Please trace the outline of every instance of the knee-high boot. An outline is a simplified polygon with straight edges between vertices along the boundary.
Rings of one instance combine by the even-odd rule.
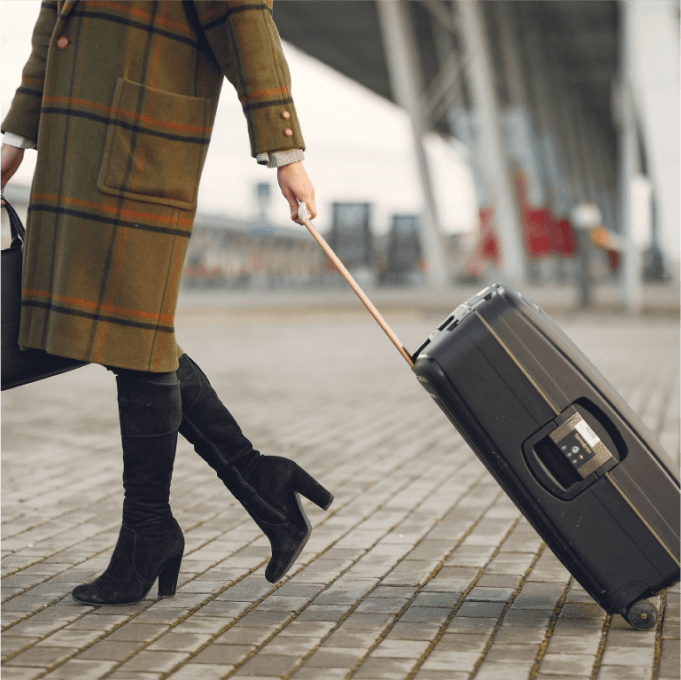
[[[123,474],[124,497],[122,523],[117,544],[109,565],[105,572],[93,582],[79,586],[73,592],[73,598],[80,602],[94,605],[135,603],[145,598],[157,577],[159,597],[174,595],[184,548],[184,536],[170,509],[169,496],[178,429],[181,419],[181,401],[179,384],[157,384],[153,382],[134,380],[118,375],[117,382],[124,469]]]
[[[334,497],[294,461],[282,457],[261,455],[244,435],[233,417],[220,400],[203,372],[187,355],[183,354],[179,360],[178,377],[180,381],[182,398],[182,421],[179,432],[194,446],[197,453],[216,471],[217,475],[244,507],[270,541],[272,556],[265,572],[266,579],[273,583],[283,577],[300,554],[311,533],[311,526],[298,497],[300,493],[326,511]]]

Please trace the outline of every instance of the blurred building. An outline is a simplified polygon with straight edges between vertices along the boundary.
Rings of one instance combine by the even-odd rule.
[[[606,267],[605,277],[620,276],[625,305],[635,309],[642,273],[661,278],[679,274],[679,7],[673,0],[645,0],[606,2],[599,0],[537,2],[418,0],[412,2],[289,0],[276,8],[276,21],[283,39],[405,109],[410,117],[424,208],[419,220],[419,236],[430,281],[445,286],[452,278],[498,276],[516,280],[576,277],[578,244],[569,217],[575,206],[587,202],[599,207],[603,228],[614,237],[585,246],[600,249],[591,260]],[[423,136],[434,131],[465,143],[475,179],[480,218],[476,244],[461,269],[450,270],[433,200],[432,179],[423,149]],[[635,189],[640,176],[650,185],[649,196]]]
[[[335,284],[335,277],[327,257],[307,232],[301,229],[272,226],[261,220],[247,221],[235,219],[227,215],[211,215],[198,213],[196,217],[189,245],[183,276],[182,286],[192,289],[226,288],[230,289],[249,288],[298,288],[326,286]]]

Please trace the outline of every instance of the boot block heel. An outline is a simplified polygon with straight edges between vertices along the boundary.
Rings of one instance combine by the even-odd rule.
[[[182,553],[171,559],[165,564],[158,577],[158,593],[159,597],[167,597],[175,595],[178,578],[183,555]]]
[[[333,495],[303,469],[297,465],[293,477],[293,487],[296,492],[302,495],[322,509],[326,511],[334,500]]]

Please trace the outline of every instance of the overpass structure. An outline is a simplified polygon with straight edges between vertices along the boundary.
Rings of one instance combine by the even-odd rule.
[[[491,238],[493,247],[479,256],[495,259],[499,272],[507,281],[520,283],[527,278],[530,257],[548,253],[575,250],[573,227],[601,225],[620,238],[624,306],[632,310],[640,306],[640,252],[643,248],[660,260],[662,243],[678,244],[679,196],[678,4],[670,0],[547,0],[543,2],[496,0],[289,0],[275,4],[275,20],[283,39],[408,111],[423,195],[422,240],[431,285],[446,285],[450,275],[443,257],[429,166],[422,139],[431,130],[461,140],[469,149],[481,216],[481,249]],[[646,181],[652,209],[646,209]]]

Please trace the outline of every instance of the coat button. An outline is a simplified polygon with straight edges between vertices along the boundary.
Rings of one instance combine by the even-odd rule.
[[[69,39],[65,36],[60,36],[56,42],[56,45],[58,49],[62,50],[66,49],[69,44]]]
[[[293,132],[291,128],[285,128],[283,134],[288,137],[292,137],[293,136]]]
[[[290,118],[290,114],[289,111],[285,110],[281,113],[281,118],[285,120],[287,120]]]

